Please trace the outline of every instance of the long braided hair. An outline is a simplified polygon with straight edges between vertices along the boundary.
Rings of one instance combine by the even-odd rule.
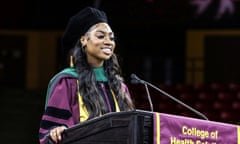
[[[89,119],[98,116],[107,112],[107,106],[104,101],[97,87],[96,79],[93,70],[92,66],[87,62],[87,58],[83,47],[82,46],[80,41],[78,41],[73,49],[72,48],[71,55],[73,56],[74,60],[73,59],[75,69],[79,74],[78,81],[79,79],[79,88],[81,96],[89,114]],[[124,81],[121,75],[121,69],[118,62],[117,56],[113,53],[112,57],[104,62],[103,67],[105,71],[106,75],[108,79],[108,85],[115,95],[120,109],[120,111],[127,111],[132,110],[135,108],[133,102],[130,97],[123,88],[122,85]]]

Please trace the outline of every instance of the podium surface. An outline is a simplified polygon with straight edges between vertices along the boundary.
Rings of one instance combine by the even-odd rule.
[[[73,127],[66,129],[63,134],[63,139],[62,144],[153,144],[152,133],[153,133],[152,129],[153,123],[152,118],[152,113],[143,111],[130,111],[128,112],[115,112],[106,114],[102,116],[85,122],[77,125]]]
[[[65,130],[63,134],[63,140],[61,144],[240,144],[240,127],[237,125],[223,123],[192,118],[187,117],[168,114],[138,110],[133,111],[108,113],[102,116],[85,122],[74,126]]]

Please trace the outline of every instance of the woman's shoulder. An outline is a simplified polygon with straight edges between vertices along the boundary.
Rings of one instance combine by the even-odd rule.
[[[53,91],[58,90],[58,91],[61,90],[61,92],[66,92],[64,91],[70,90],[75,91],[74,88],[74,86],[76,90],[76,80],[78,76],[77,73],[74,68],[66,68],[64,69],[53,76],[48,85],[46,98],[46,102],[45,107],[47,106],[48,100],[51,96],[53,92]],[[72,89],[68,89],[69,87],[70,85]]]
[[[52,86],[57,84],[62,81],[66,81],[67,83],[70,82],[70,84],[73,80],[75,83],[76,78],[77,80],[78,74],[74,68],[66,68],[62,70],[56,74],[52,77],[49,83],[49,87],[53,87]]]
[[[75,68],[69,67],[66,68],[57,73],[54,77],[63,76],[69,77],[73,77],[77,78],[78,76],[78,74]]]
[[[78,77],[78,73],[76,72],[75,68],[74,68],[68,67],[70,68],[66,68],[62,70],[53,76],[51,80],[49,81],[51,82],[56,80],[57,79],[63,79],[63,78],[67,79],[70,78],[68,79],[77,78]]]

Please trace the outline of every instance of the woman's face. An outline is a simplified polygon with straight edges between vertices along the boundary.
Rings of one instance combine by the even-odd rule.
[[[108,60],[113,54],[115,47],[114,35],[109,25],[105,23],[98,23],[90,28],[86,34],[82,37],[81,38],[81,42],[84,47],[85,45],[85,54],[86,52],[88,62],[93,66],[97,67],[103,65],[104,60]]]

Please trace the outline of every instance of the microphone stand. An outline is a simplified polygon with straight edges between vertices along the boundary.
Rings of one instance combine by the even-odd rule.
[[[195,109],[191,107],[179,100],[174,97],[163,91],[157,87],[153,85],[152,84],[145,81],[144,81],[146,84],[157,90],[163,94],[170,98],[176,102],[179,103],[185,107],[189,109],[200,116],[206,120],[208,120],[208,118],[203,114]]]
[[[139,83],[144,84],[147,92],[149,101],[151,106],[151,110],[153,110],[152,105],[152,103],[149,92],[147,85],[151,86],[153,88],[166,96],[178,103],[192,111],[199,116],[201,116],[203,119],[208,120],[208,119],[205,115],[193,108],[181,101],[174,97],[162,90],[148,82],[143,80],[139,78],[134,74],[133,75],[132,73],[131,78],[137,80]]]
[[[152,102],[148,88],[147,83],[144,83],[145,88],[147,93],[147,97],[150,105],[151,112],[153,112],[153,106]]]

